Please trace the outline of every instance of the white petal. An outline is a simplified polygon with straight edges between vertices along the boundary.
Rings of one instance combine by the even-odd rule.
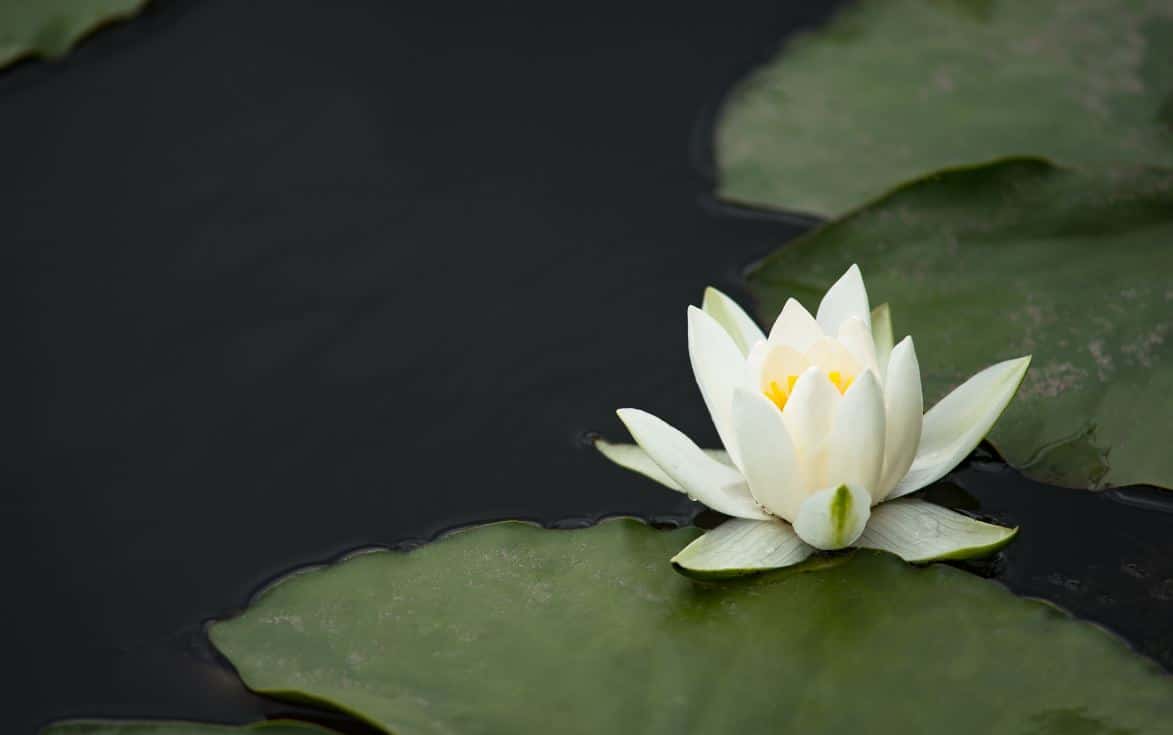
[[[886,422],[883,395],[873,372],[864,372],[849,388],[839,403],[827,445],[828,484],[835,486],[847,484],[864,489],[878,502],[879,483],[885,449],[885,430]]]
[[[894,338],[889,305],[885,303],[873,309],[871,313],[872,332],[877,362],[880,368],[880,377],[884,378],[890,354],[893,348]]]
[[[814,493],[803,502],[794,525],[795,532],[807,543],[816,548],[827,550],[844,548],[854,543],[865,529],[870,513],[870,495],[863,488],[846,485],[841,485]]]
[[[636,444],[613,443],[597,437],[593,443],[596,449],[608,459],[622,467],[642,475],[678,492],[683,492],[682,488],[655,463],[643,448]],[[703,449],[705,454],[727,466],[732,467],[732,462],[726,451],[719,449]]]
[[[840,326],[844,320],[850,317],[858,317],[871,329],[870,316],[870,308],[866,290],[859,267],[853,264],[825,294],[817,310],[817,322],[824,332],[829,335],[837,334]]]
[[[639,409],[620,409],[617,413],[638,443],[667,476],[673,481],[690,497],[717,511],[731,516],[755,519],[770,518],[754,501],[743,478],[737,470],[713,459],[681,432],[655,416]]]
[[[973,558],[991,553],[1009,543],[1017,533],[1017,528],[1012,529],[982,522],[922,500],[906,498],[885,503],[875,508],[865,530],[856,543],[860,547],[877,549],[893,553],[910,562],[923,562],[940,560]]]
[[[803,562],[814,550],[800,539],[789,524],[778,520],[759,521],[731,519],[695,540],[676,555],[671,562],[689,576],[714,577],[735,576],[789,566]]]
[[[747,369],[758,371],[748,375],[747,383],[749,388],[765,392],[771,390],[771,383],[776,383],[778,388],[785,393],[789,390],[791,376],[799,376],[812,364],[805,356],[792,346],[766,343],[757,343],[766,345],[764,349],[754,346],[751,359],[747,363]]]
[[[649,478],[673,490],[683,492],[682,488],[657,465],[642,447],[634,444],[617,444],[608,442],[602,439],[595,439],[594,445],[598,451],[611,461],[620,466]]]
[[[819,337],[806,352],[806,356],[810,363],[817,365],[827,374],[838,373],[844,378],[854,380],[863,370],[863,364],[839,340],[831,337]]]
[[[731,419],[732,396],[734,388],[745,384],[745,358],[724,329],[709,315],[693,306],[688,307],[688,341],[690,358],[696,380],[722,442],[733,458],[739,464],[738,453],[732,436]]]
[[[916,455],[921,436],[923,415],[923,395],[919,366],[912,338],[907,336],[892,351],[885,380],[884,395],[886,414],[886,430],[884,466],[879,486],[879,497],[882,501],[891,490],[907,473]]]
[[[701,309],[723,327],[745,356],[756,341],[765,339],[765,335],[757,325],[735,301],[717,289],[710,287],[705,290]]]
[[[837,334],[838,341],[853,355],[864,368],[872,370],[878,378],[881,377],[871,328],[862,320],[856,317],[849,317],[842,322]]]
[[[771,344],[765,340],[759,340],[752,345],[746,357],[745,365],[746,385],[750,386],[751,388],[759,383],[763,365],[772,348]]]
[[[922,488],[941,478],[959,464],[983,439],[1006,408],[1022,381],[1030,364],[1030,355],[993,365],[979,372],[944,398],[924,415],[921,437],[916,456],[909,471],[890,493],[888,497],[895,498]]]
[[[802,497],[803,483],[802,471],[780,412],[769,399],[754,391],[740,389],[735,392],[733,400],[733,424],[737,443],[740,449],[743,472],[753,497],[767,510],[788,520],[793,520]]]
[[[830,435],[835,413],[842,396],[819,367],[812,366],[803,372],[795,384],[782,413],[784,423],[804,469],[816,463],[815,452],[823,446]],[[806,479],[810,486],[822,486],[821,472],[812,472],[808,469]]]
[[[815,319],[797,300],[789,298],[772,326],[768,339],[772,344],[787,345],[793,347],[801,352],[805,352],[818,338],[825,336],[823,331]]]

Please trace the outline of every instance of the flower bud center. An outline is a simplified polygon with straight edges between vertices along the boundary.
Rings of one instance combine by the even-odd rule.
[[[765,396],[775,404],[780,411],[784,409],[798,379],[799,375],[789,375],[785,380],[785,388],[776,380],[769,381],[764,392]],[[826,374],[830,381],[841,394],[845,393],[853,382],[853,378],[844,376],[840,371],[832,371]]]

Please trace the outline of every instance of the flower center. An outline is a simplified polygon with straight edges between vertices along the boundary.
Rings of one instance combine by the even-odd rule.
[[[789,396],[793,391],[798,375],[789,375],[785,381],[785,388],[776,380],[770,380],[763,394],[781,410],[785,409]],[[826,376],[841,394],[845,393],[853,382],[853,378],[844,376],[840,371],[831,371]]]

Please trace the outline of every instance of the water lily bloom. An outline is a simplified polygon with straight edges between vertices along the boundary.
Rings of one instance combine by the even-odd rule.
[[[813,317],[796,299],[788,300],[767,336],[733,300],[713,288],[706,291],[702,308],[688,308],[688,347],[696,380],[725,450],[702,450],[684,434],[650,413],[628,407],[617,412],[638,445],[597,444],[611,460],[683,493],[732,519],[696,539],[672,560],[680,569],[699,574],[745,573],[791,565],[805,560],[815,549],[832,550],[854,546],[885,550],[913,562],[972,557],[988,553],[1008,543],[1017,530],[982,522],[920,499],[903,497],[942,478],[976,447],[1008,405],[1026,373],[1030,356],[1000,362],[979,372],[924,414],[919,365],[911,336],[894,345],[887,305],[872,311],[860,271],[854,264],[826,293]]]

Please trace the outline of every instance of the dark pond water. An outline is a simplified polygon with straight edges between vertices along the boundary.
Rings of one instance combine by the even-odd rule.
[[[630,404],[654,410],[709,444],[716,441],[692,381],[684,344],[684,308],[710,282],[739,294],[740,269],[811,224],[723,207],[710,198],[710,116],[722,93],[785,36],[830,12],[806,2],[637,6],[632,3],[468,5],[158,0],[140,20],[101,33],[63,64],[27,63],[0,75],[0,241],[5,247],[0,286],[13,297],[3,375],[9,398],[0,505],[7,570],[0,618],[12,680],[2,714],[6,732],[25,733],[66,715],[161,716],[244,722],[291,709],[248,694],[206,646],[200,622],[238,608],[258,586],[286,570],[361,546],[424,538],[456,525],[509,516],[556,522],[619,513],[684,520],[696,509],[681,497],[608,465],[581,441],[589,430],[622,437],[613,408]],[[975,461],[935,494],[1025,529],[1001,559],[978,567],[1023,593],[1045,597],[1126,636],[1136,647],[1173,668],[1173,512],[1160,492],[1136,490],[1129,501],[1034,485],[990,461]]]

